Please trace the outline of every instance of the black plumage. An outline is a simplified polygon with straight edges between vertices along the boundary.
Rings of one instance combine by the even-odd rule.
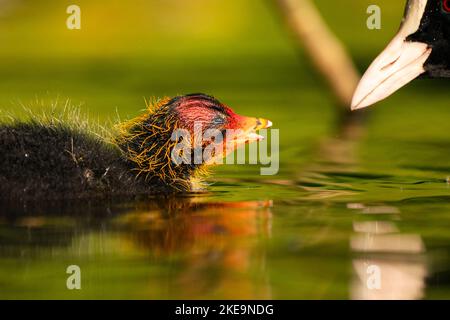
[[[424,65],[426,72],[422,77],[430,77],[435,78],[450,77],[450,12],[447,12],[444,8],[444,1],[440,0],[429,0],[427,2],[425,10],[420,23],[419,29],[414,33],[407,37],[407,41],[426,43],[432,50],[431,54]]]
[[[118,148],[93,135],[62,124],[51,125],[34,122],[16,122],[18,123],[0,125],[0,197],[4,199],[38,199],[100,197],[107,195],[133,195],[155,191],[156,186],[146,183],[131,173],[129,163],[121,154]]]

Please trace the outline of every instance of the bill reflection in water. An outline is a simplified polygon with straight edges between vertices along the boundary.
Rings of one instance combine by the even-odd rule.
[[[405,234],[400,232],[394,220],[399,217],[400,212],[397,208],[388,206],[368,206],[361,204],[350,204],[350,208],[359,210],[362,215],[368,215],[366,219],[370,219],[374,215],[380,218],[376,220],[357,220],[353,224],[354,233],[350,242],[350,247],[355,256],[353,262],[354,275],[351,284],[351,299],[358,299],[379,300],[394,299],[408,300],[413,299],[422,299],[425,295],[425,280],[427,276],[426,250],[420,234]]]

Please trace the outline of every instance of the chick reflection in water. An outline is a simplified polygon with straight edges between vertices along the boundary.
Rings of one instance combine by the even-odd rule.
[[[200,298],[267,299],[271,298],[265,263],[264,239],[270,237],[271,229],[271,201],[223,203],[206,203],[186,202],[182,205],[178,200],[162,209],[144,206],[135,212],[120,217],[118,223],[130,232],[124,233],[131,245],[147,252],[156,260],[172,259],[181,263],[181,267],[167,279],[169,287],[175,290],[168,295],[183,298]],[[149,283],[149,287],[154,285]]]
[[[157,198],[140,203],[133,202],[126,206],[122,203],[107,208],[104,204],[97,206],[93,203],[75,205],[65,202],[59,210],[53,205],[49,208],[37,208],[32,206],[8,208],[3,206],[9,214],[0,219],[0,227],[11,231],[3,234],[0,244],[0,256],[20,259],[20,264],[13,266],[7,263],[1,265],[12,275],[3,277],[0,297],[4,294],[10,297],[29,297],[26,292],[41,292],[40,298],[82,297],[91,298],[137,299],[220,298],[248,299],[253,298],[267,299],[271,298],[266,260],[266,244],[271,235],[271,201],[215,203],[198,196]],[[68,291],[62,283],[68,263],[79,265],[82,271],[82,290],[77,292]]]

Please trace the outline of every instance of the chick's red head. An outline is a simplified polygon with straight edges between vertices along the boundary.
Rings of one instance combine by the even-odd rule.
[[[256,131],[261,129],[268,128],[272,125],[271,121],[261,118],[243,116],[235,113],[231,108],[211,96],[203,94],[190,94],[174,98],[172,102],[179,119],[179,127],[187,130],[198,139],[203,137],[202,146],[211,143],[222,143],[224,147],[222,154],[215,154],[215,159],[219,156],[223,156],[231,152],[237,147],[243,144],[263,139],[262,135],[257,135]]]

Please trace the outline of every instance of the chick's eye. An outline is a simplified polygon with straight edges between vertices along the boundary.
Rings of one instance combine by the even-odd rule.
[[[217,116],[212,120],[212,124],[215,125],[221,125],[225,123],[225,119],[221,116]]]
[[[450,13],[450,0],[442,0],[442,8],[444,12],[449,13]]]

